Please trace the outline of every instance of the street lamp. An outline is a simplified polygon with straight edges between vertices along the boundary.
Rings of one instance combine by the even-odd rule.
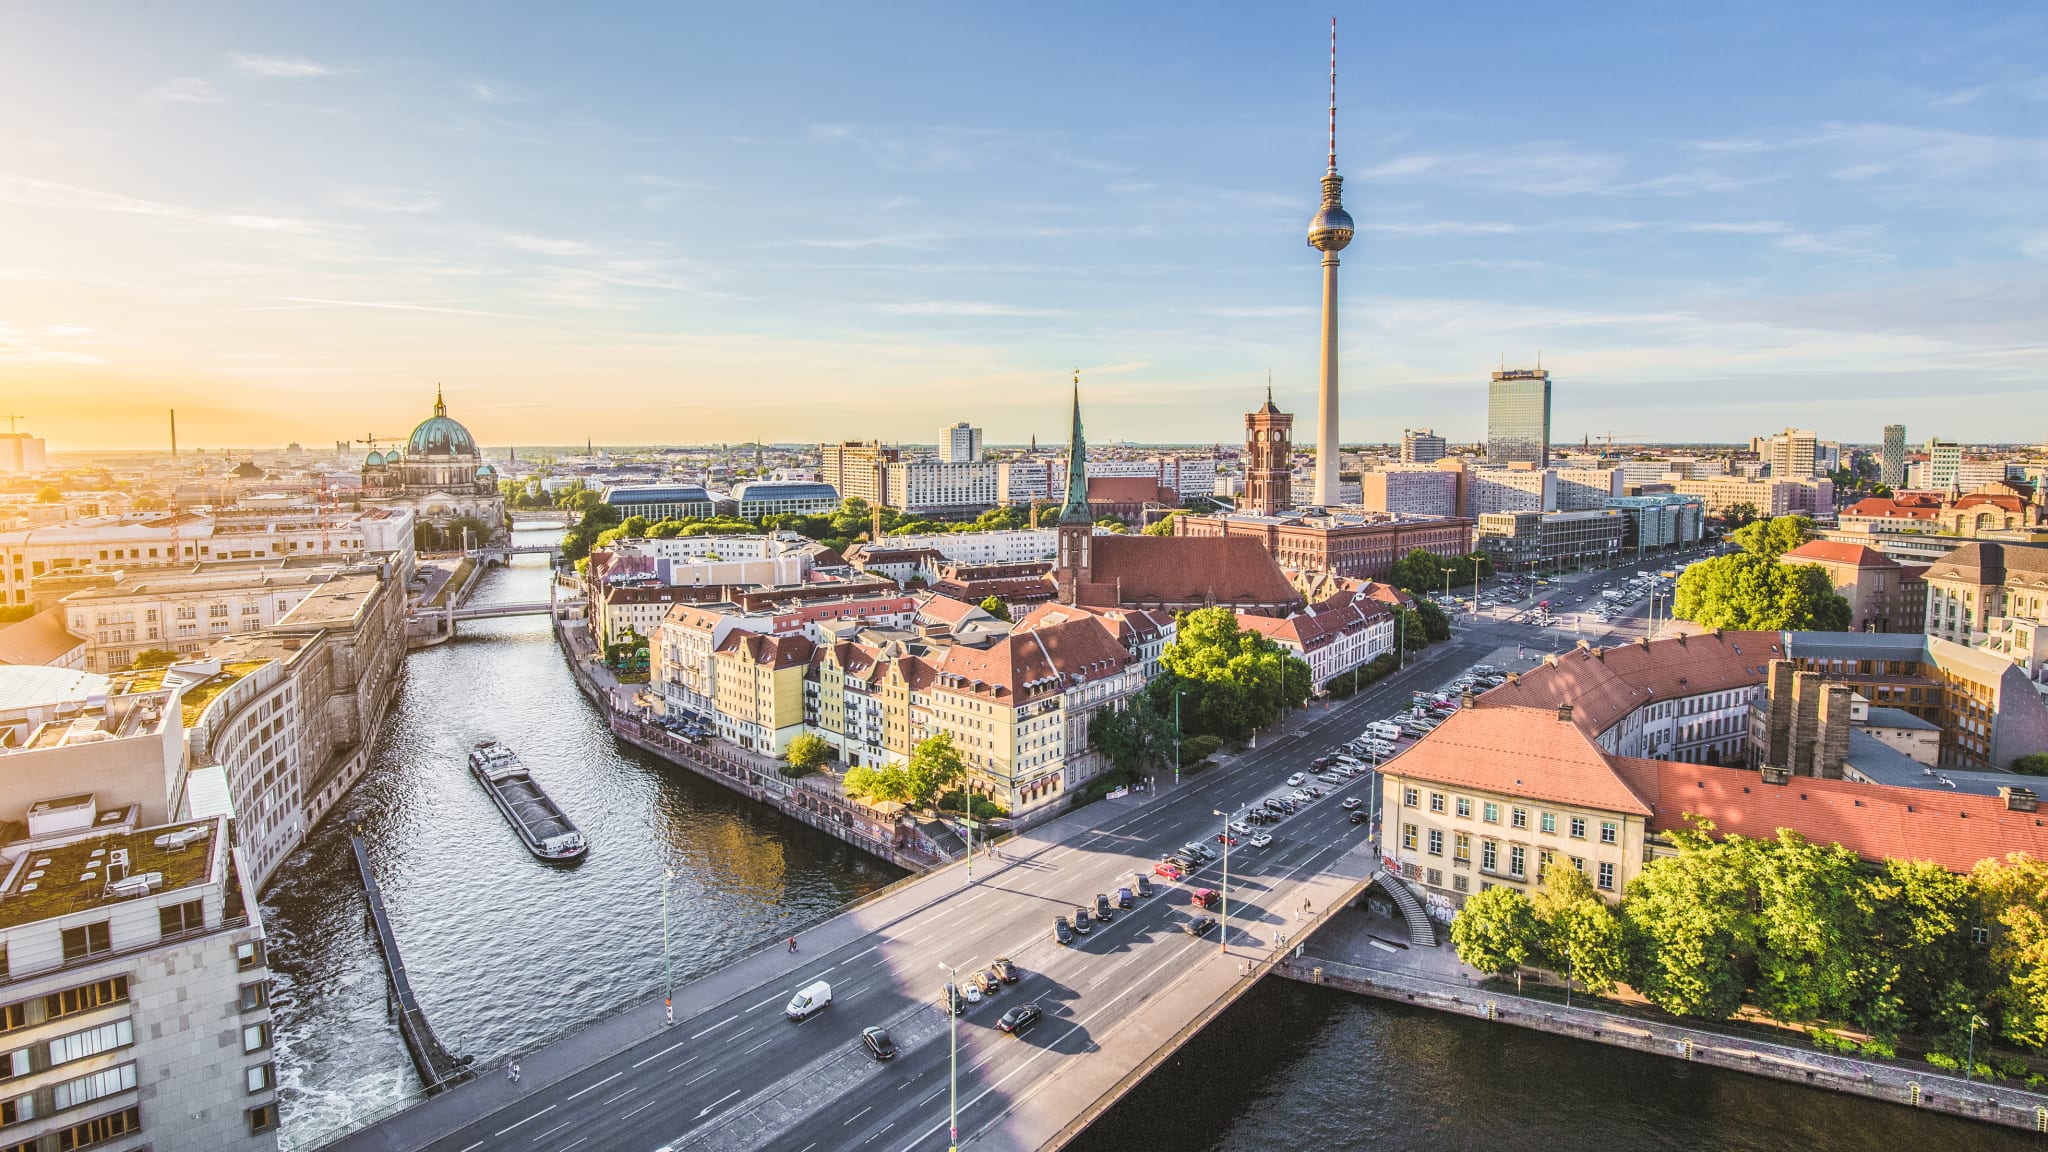
[[[663,942],[665,975],[664,982],[665,1025],[674,1025],[672,996],[672,961],[670,949],[669,910],[669,887],[676,875],[673,869],[665,866],[662,887],[663,929]]]
[[[1223,955],[1227,955],[1228,870],[1231,843],[1230,814],[1222,810],[1212,810],[1212,814],[1222,818],[1223,863],[1221,889],[1221,902],[1219,922],[1219,941]]]
[[[1174,692],[1174,716],[1175,734],[1174,739],[1175,761],[1175,782],[1177,786],[1180,782],[1181,758],[1181,747],[1182,733],[1180,707],[1182,689],[1176,685]]]
[[[949,1018],[949,1152],[957,1152],[958,1142],[957,1101],[957,1027],[958,1013],[952,997],[959,995],[957,972],[959,967],[941,962],[936,966],[948,973],[948,988],[945,994],[945,1009]]]
[[[1967,1083],[1971,1079],[1974,1069],[1974,1031],[1982,1019],[1973,1011],[1969,1023],[1969,1039],[1968,1056],[1965,1066],[1965,1078]]]

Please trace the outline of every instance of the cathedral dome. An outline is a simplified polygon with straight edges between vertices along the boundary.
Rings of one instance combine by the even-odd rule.
[[[386,462],[384,455],[372,449],[365,459],[364,464],[367,467],[384,467]]]
[[[467,429],[460,423],[447,416],[446,406],[437,392],[434,415],[417,426],[410,435],[407,451],[414,456],[478,456],[476,444]]]

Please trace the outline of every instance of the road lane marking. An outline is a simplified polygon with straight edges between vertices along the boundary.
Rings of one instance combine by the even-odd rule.
[[[589,1136],[581,1137],[569,1144],[561,1147],[557,1152],[568,1152],[568,1150],[587,1142]]]
[[[917,1107],[921,1107],[926,1103],[935,1098],[939,1095],[944,1093],[945,1089],[939,1089],[930,1094],[926,1097],[919,1101]]]
[[[532,1140],[538,1142],[572,1125],[576,1121],[567,1121],[533,1137]]]
[[[855,1114],[842,1124],[842,1126],[849,1126],[853,1121],[857,1120],[867,1112],[872,1110],[873,1105],[865,1107]]]
[[[636,1068],[652,1061],[688,1043],[688,1038],[671,1045],[631,1065]]]
[[[749,1054],[774,1042],[777,1037],[770,1037],[745,1050],[745,1054]]]
[[[708,1115],[711,1111],[721,1104],[739,1095],[742,1090],[735,1090],[699,1111],[695,1119],[701,1119]]]
[[[620,1077],[624,1073],[615,1073],[569,1095],[565,1099],[572,1100],[605,1084]]]
[[[600,1107],[607,1106],[635,1092],[638,1088],[628,1088],[620,1093],[600,1103]]]
[[[550,1105],[522,1119],[507,1127],[496,1132],[493,1136],[501,1136],[534,1119],[555,1109],[558,1105]]]
[[[700,1056],[693,1056],[666,1069],[666,1072],[671,1073],[677,1071],[700,1058]]]
[[[723,1020],[693,1035],[688,1039],[694,1040],[708,1034],[717,1029],[738,1019],[738,1015],[734,1015]]]
[[[693,1084],[716,1072],[715,1067],[706,1069],[706,1070],[689,1080],[685,1082],[685,1086]]]
[[[624,1114],[620,1119],[629,1118],[650,1107],[659,1102],[658,1097]]]
[[[849,963],[877,950],[879,946],[879,943],[851,956],[844,958],[841,963]]]
[[[775,1002],[780,996],[775,996],[754,1005],[744,1011],[750,1012],[767,1005]]]

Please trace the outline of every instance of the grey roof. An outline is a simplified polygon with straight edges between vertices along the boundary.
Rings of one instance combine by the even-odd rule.
[[[732,496],[738,500],[821,498],[838,499],[837,490],[827,483],[811,481],[753,481],[738,485],[733,490]]]
[[[627,506],[642,504],[685,502],[712,502],[713,496],[701,485],[646,484],[642,485],[615,485],[607,488],[603,498],[606,505]]]
[[[107,694],[111,682],[109,677],[95,673],[59,667],[36,665],[0,666],[0,711],[12,711],[73,703],[82,703],[92,696]]]
[[[1785,633],[1786,650],[1793,658],[1827,659],[1869,659],[1928,660],[1927,636],[1919,633],[1871,633],[1802,631]]]
[[[1927,575],[1932,578],[1966,579],[1978,584],[2004,584],[2009,573],[2021,574],[2036,582],[2048,582],[2048,546],[1984,541],[1974,541],[1962,545],[1933,564]]]
[[[1939,731],[1938,725],[1898,708],[1873,706],[1869,708],[1867,722],[1870,726],[1927,731]]]
[[[1866,732],[1851,729],[1847,763],[1859,773],[1877,784],[1989,796],[1996,795],[2000,786],[2043,787],[2043,782],[2038,778],[1997,771],[1970,771],[1928,767]]]

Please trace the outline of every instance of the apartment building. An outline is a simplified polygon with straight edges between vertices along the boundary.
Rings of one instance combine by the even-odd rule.
[[[1627,480],[1624,470],[1618,467],[1569,467],[1556,470],[1555,495],[1555,511],[1577,511],[1596,510],[1608,507],[1608,501],[1625,496]]]
[[[1880,460],[1880,483],[1895,490],[1905,486],[1907,473],[1906,427],[1901,424],[1889,424],[1884,426]]]
[[[1558,478],[1555,469],[1524,467],[1472,469],[1468,476],[1467,514],[1475,518],[1488,514],[1523,511],[1548,512],[1558,510]]]
[[[780,755],[791,740],[802,732],[804,721],[804,680],[815,648],[803,635],[766,635],[737,629],[730,631],[712,652],[710,674],[716,726],[720,737],[749,751]]]
[[[1310,666],[1312,689],[1318,692],[1381,655],[1396,651],[1394,616],[1389,607],[1363,595],[1332,604],[1312,606],[1309,610],[1281,619],[1239,613],[1238,625],[1275,641]]]
[[[1453,517],[1461,514],[1460,501],[1465,488],[1466,476],[1462,468],[1443,468],[1432,465],[1391,465],[1379,470],[1364,472],[1360,474],[1360,505],[1370,511],[1420,517]]]
[[[1763,478],[1731,475],[1675,481],[1674,488],[1678,494],[1701,497],[1707,516],[1721,516],[1737,505],[1747,505],[1754,508],[1759,516],[1774,516],[1801,513],[1818,517],[1832,516],[1834,509],[1834,491],[1832,481],[1826,478]]]
[[[938,443],[939,460],[944,463],[966,463],[978,461],[981,457],[983,438],[982,430],[962,421],[942,429]]]
[[[1910,482],[1914,488],[1942,491],[1954,489],[1958,486],[1963,459],[1963,450],[1960,444],[1933,438],[1925,443],[1926,459]]]
[[[1433,429],[1403,429],[1400,453],[1400,459],[1403,463],[1416,464],[1428,464],[1444,458],[1447,453],[1447,443],[1444,437],[1435,434]]]
[[[823,482],[831,486],[843,500],[861,500],[874,507],[885,504],[884,467],[901,459],[899,449],[882,447],[878,441],[845,441],[840,443],[820,445],[820,475]]]
[[[1818,440],[1815,431],[1789,428],[1782,432],[1758,441],[1755,446],[1761,459],[1768,468],[1770,476],[1781,479],[1803,479],[1819,475],[1822,471],[1818,466]]]
[[[1925,570],[1925,634],[1992,653],[2010,661],[2036,684],[2048,686],[2048,546],[1981,542],[1962,544]]]
[[[1835,589],[1851,605],[1851,632],[1921,632],[1927,619],[1925,567],[1905,565],[1870,548],[1855,544],[1817,540],[1808,542],[1780,556],[1780,563],[1816,565],[1826,571]]]

